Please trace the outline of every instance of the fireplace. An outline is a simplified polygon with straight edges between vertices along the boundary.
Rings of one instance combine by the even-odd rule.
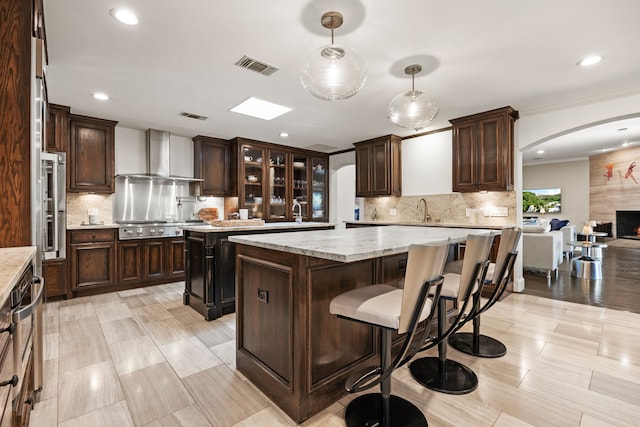
[[[640,211],[616,211],[616,236],[619,238],[640,239]]]

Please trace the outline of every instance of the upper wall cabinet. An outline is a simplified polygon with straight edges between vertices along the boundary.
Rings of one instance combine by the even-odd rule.
[[[401,196],[401,138],[395,135],[389,135],[382,137],[360,142],[354,144],[356,152],[356,197],[387,196]]]
[[[513,159],[514,155],[514,123],[518,118],[518,112],[509,106],[499,109],[451,120],[453,127],[453,192],[498,191],[513,191],[514,175]]]
[[[70,112],[70,107],[56,104],[49,104],[48,113],[48,120],[46,128],[46,150],[52,152],[66,152],[69,139],[68,123]]]
[[[201,185],[201,194],[207,196],[230,196],[234,194],[233,182],[232,178],[235,174],[233,170],[233,163],[231,159],[231,152],[230,143],[225,140],[200,135],[193,138],[194,144],[194,178],[204,179]]]
[[[70,114],[69,119],[70,140],[68,165],[69,173],[69,192],[114,193],[114,178],[115,172],[114,159],[115,155],[114,130],[117,122],[89,117]]]

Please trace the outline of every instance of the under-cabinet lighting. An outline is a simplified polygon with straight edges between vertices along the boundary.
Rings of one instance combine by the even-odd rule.
[[[293,110],[290,108],[253,97],[250,97],[234,107],[230,109],[230,111],[266,120],[271,120]]]

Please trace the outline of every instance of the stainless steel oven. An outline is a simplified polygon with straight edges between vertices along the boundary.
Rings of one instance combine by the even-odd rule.
[[[35,392],[41,390],[43,383],[43,343],[42,322],[42,300],[44,288],[44,280],[38,276],[34,276],[31,268],[27,268],[18,283],[14,288],[11,293],[12,320],[15,326],[13,341],[14,373],[18,376],[19,384],[14,388],[16,396],[22,389],[24,383],[28,383],[31,378],[26,378],[29,359],[31,355],[30,349],[33,349],[33,384]]]

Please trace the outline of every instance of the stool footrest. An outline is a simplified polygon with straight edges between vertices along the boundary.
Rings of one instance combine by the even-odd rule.
[[[362,391],[367,389],[376,385],[375,378],[380,376],[381,370],[379,366],[375,366],[373,367],[367,367],[354,372],[350,374],[345,383],[345,389],[350,393],[358,391]],[[368,386],[367,385],[368,383],[372,383]]]

